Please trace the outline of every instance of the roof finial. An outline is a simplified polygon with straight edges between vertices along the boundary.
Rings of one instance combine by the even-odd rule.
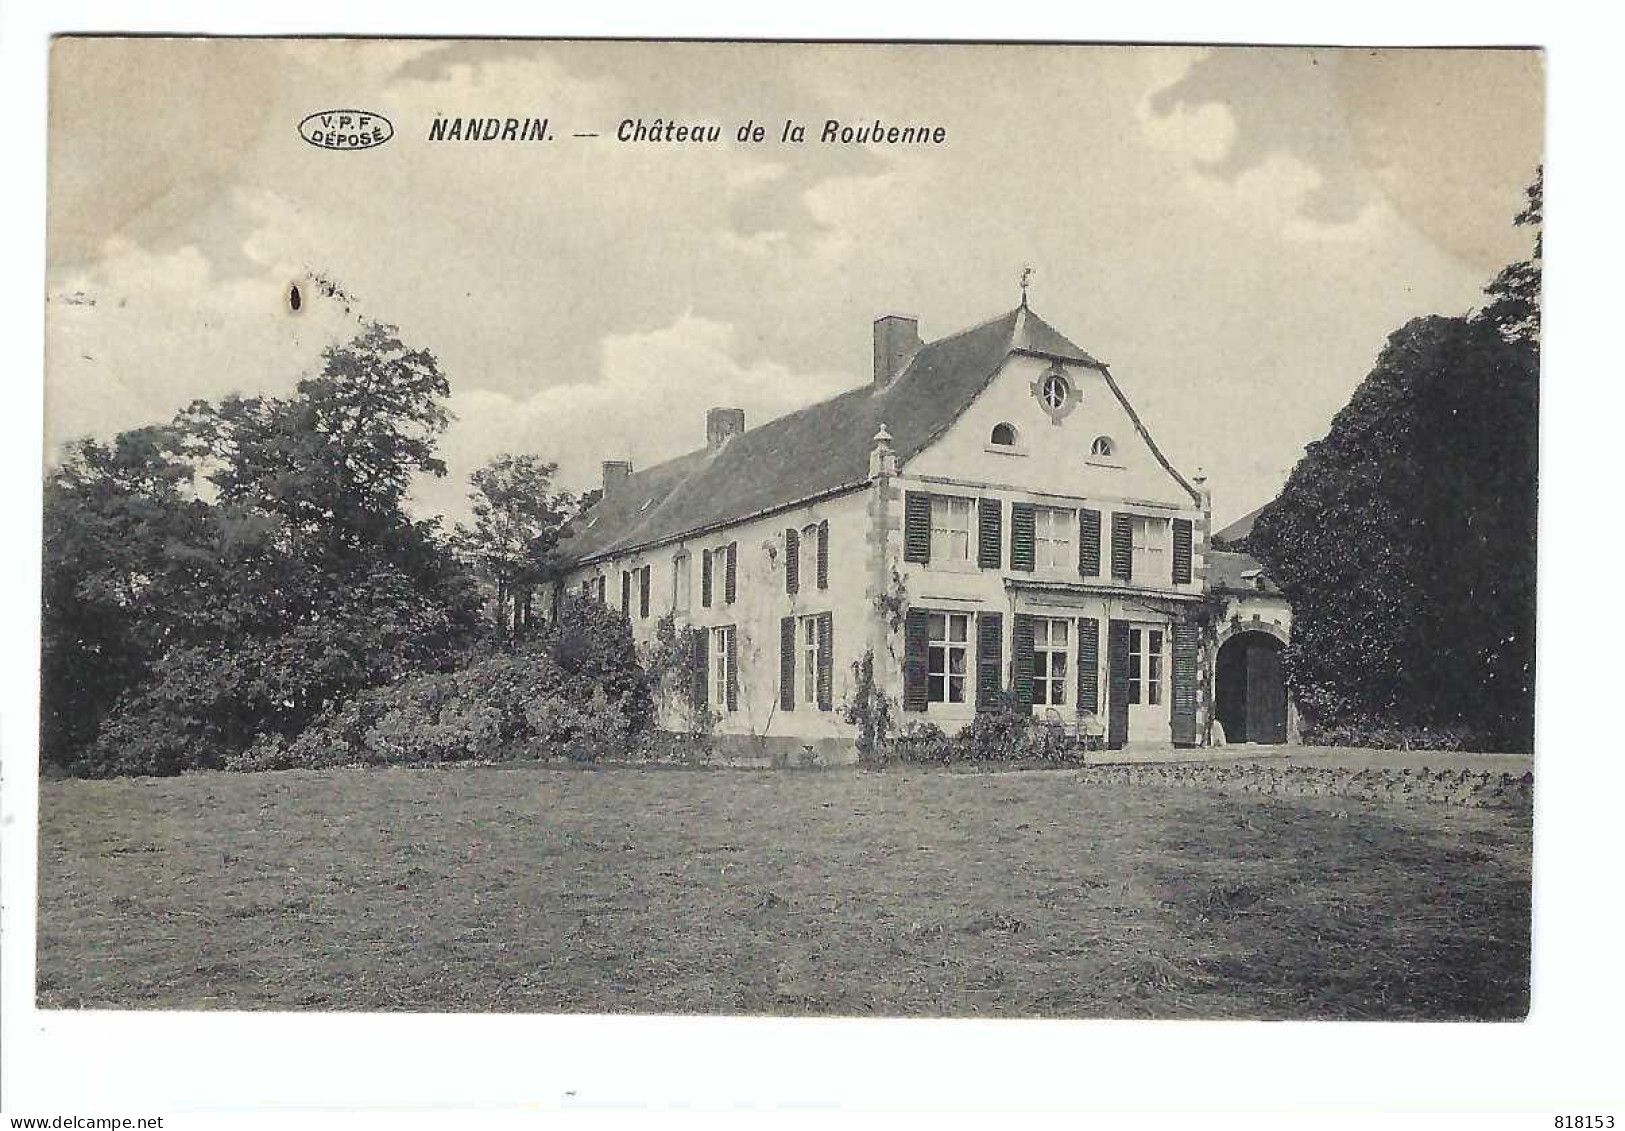
[[[1028,288],[1030,279],[1034,272],[1034,268],[1029,264],[1023,266],[1020,276],[1021,299],[1020,306],[1025,309],[1028,304]]]

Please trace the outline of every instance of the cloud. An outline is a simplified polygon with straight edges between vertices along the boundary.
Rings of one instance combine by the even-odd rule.
[[[706,409],[716,405],[743,408],[751,428],[852,386],[856,375],[827,372],[800,372],[770,360],[740,361],[740,334],[732,325],[686,313],[667,326],[649,331],[610,335],[601,342],[601,378],[543,388],[524,398],[479,388],[453,392],[450,407],[456,418],[441,444],[450,474],[443,480],[421,482],[415,491],[415,508],[424,513],[443,512],[455,518],[466,514],[467,476],[488,459],[502,452],[531,452],[560,463],[560,484],[578,492],[598,485],[602,460],[630,458],[637,468],[648,467],[704,445]]]

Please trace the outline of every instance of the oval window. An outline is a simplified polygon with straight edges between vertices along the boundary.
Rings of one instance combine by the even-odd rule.
[[[1093,442],[1091,452],[1092,456],[1109,458],[1115,455],[1115,445],[1109,436],[1098,436]]]
[[[1014,426],[1008,423],[999,423],[993,429],[991,435],[991,445],[1012,447],[1016,444],[1017,434]]]
[[[1050,374],[1044,380],[1041,390],[1042,401],[1047,408],[1054,410],[1061,408],[1065,404],[1069,391],[1069,387],[1064,377],[1058,374]]]

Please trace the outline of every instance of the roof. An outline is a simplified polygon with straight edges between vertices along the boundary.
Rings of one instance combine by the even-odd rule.
[[[1246,514],[1215,533],[1211,538],[1215,543],[1222,542],[1235,543],[1243,540],[1250,536],[1257,518],[1266,510],[1269,504],[1265,504]]]
[[[730,437],[715,453],[703,448],[632,475],[581,519],[561,549],[577,563],[657,545],[865,485],[869,476],[869,459],[880,424],[887,426],[900,465],[939,438],[986,386],[1013,352],[1085,364],[1110,377],[1104,366],[1023,305],[1002,316],[922,346],[899,377],[884,385],[867,384]]]
[[[1279,596],[1282,591],[1267,575],[1261,562],[1250,554],[1232,551],[1209,550],[1206,555],[1208,587],[1210,591],[1257,592]]]

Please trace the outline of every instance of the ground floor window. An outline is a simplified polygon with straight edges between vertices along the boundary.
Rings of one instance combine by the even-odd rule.
[[[1066,688],[1070,639],[1070,622],[1063,618],[1037,618],[1034,623],[1034,656],[1033,703],[1043,706],[1063,706],[1066,702]]]
[[[1158,705],[1164,700],[1162,690],[1164,659],[1163,646],[1165,633],[1160,629],[1130,628],[1128,658],[1129,656],[1128,703]]]
[[[733,653],[733,643],[734,626],[712,627],[709,647],[711,668],[710,691],[711,706],[716,712],[728,711],[728,690],[733,674],[731,664]]]
[[[928,622],[928,701],[934,703],[964,703],[966,699],[966,675],[968,664],[969,614],[949,613],[932,613]]]
[[[801,696],[801,702],[817,707],[818,702],[818,674],[820,667],[818,620],[817,616],[805,616],[798,618],[803,662]]]

